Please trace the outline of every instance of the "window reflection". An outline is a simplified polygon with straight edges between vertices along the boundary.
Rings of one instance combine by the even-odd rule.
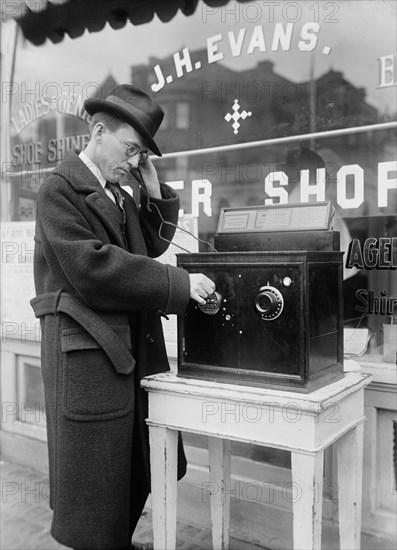
[[[106,97],[118,83],[130,80],[155,95],[164,108],[165,118],[156,138],[164,157],[155,161],[161,180],[177,183],[183,212],[198,217],[199,237],[210,242],[215,232],[220,209],[227,206],[252,206],[269,201],[300,202],[326,199],[334,205],[345,252],[345,318],[350,326],[366,326],[372,331],[371,350],[381,354],[383,323],[390,323],[389,315],[369,311],[364,314],[356,309],[361,303],[356,294],[359,290],[389,297],[397,295],[393,270],[346,265],[350,243],[357,240],[362,248],[368,239],[395,238],[397,202],[396,181],[396,138],[394,129],[376,130],[377,125],[396,120],[395,73],[395,15],[389,2],[293,2],[300,18],[276,3],[280,13],[257,13],[266,3],[248,2],[228,2],[226,6],[215,8],[200,3],[193,15],[186,17],[179,14],[164,24],[155,18],[142,25],[128,25],[116,32],[107,26],[100,32],[36,48],[21,42],[16,53],[15,90],[12,96],[11,161],[6,177],[11,187],[10,219],[14,221],[34,220],[37,192],[43,180],[69,148],[84,149],[88,140],[87,117],[81,108],[85,96]],[[298,45],[304,24],[318,23],[316,48],[304,52]],[[319,166],[291,157],[292,151],[310,150],[322,160]],[[237,132],[224,116],[239,115]],[[160,74],[164,81],[156,93],[152,87],[160,82]],[[359,131],[368,125],[375,130]]]

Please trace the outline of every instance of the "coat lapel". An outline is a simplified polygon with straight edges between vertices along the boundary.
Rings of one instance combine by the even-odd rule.
[[[86,196],[85,200],[90,209],[94,212],[112,234],[120,247],[125,248],[123,237],[119,211],[115,211],[116,206],[106,194],[105,192],[96,191]]]
[[[140,229],[139,214],[134,200],[126,191],[122,191],[124,198],[124,205],[126,216],[125,232],[129,251],[130,251],[136,254],[147,255],[147,248],[142,233]]]
[[[86,195],[85,201],[88,206],[97,216],[113,236],[118,245],[125,249],[125,246],[119,214],[116,206],[108,196],[98,180],[78,156],[79,150],[67,152],[64,159],[56,169],[54,173],[61,175],[73,187],[75,191]]]

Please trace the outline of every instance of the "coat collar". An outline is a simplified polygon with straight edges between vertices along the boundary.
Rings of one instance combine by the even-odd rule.
[[[76,192],[86,194],[85,201],[89,208],[97,215],[112,234],[119,245],[124,248],[126,247],[123,236],[123,232],[119,214],[116,205],[110,200],[105,191],[95,176],[78,156],[80,151],[76,150],[67,152],[63,160],[57,167],[54,172],[64,178]]]
[[[67,152],[63,160],[53,172],[62,176],[74,189],[77,192],[88,194],[103,189],[98,180],[92,172],[88,168],[78,155],[80,153],[79,149]],[[103,190],[105,196],[107,195]]]

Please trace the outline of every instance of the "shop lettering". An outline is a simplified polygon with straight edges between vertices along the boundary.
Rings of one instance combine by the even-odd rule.
[[[191,191],[191,215],[195,217],[199,217],[200,211],[200,203],[203,207],[203,211],[208,217],[212,217],[212,205],[211,201],[212,193],[212,185],[210,181],[206,179],[202,179],[198,180],[192,180]],[[165,182],[175,190],[180,190],[184,189],[184,180],[179,180],[177,181],[173,181]],[[183,217],[185,213],[183,209],[179,209],[179,217]]]
[[[81,134],[83,135],[69,136],[57,139],[50,139],[47,145],[47,162],[56,162],[62,160],[67,150],[72,149],[77,149],[84,150],[88,143],[90,138],[89,134]],[[34,142],[15,144],[12,149],[12,161],[14,166],[29,165],[39,164],[43,159],[43,150],[42,141]]]
[[[346,265],[347,268],[372,269],[376,268],[381,269],[397,269],[397,237],[384,237],[379,239],[371,237],[366,239],[361,247],[360,239],[353,239],[350,243]]]
[[[355,308],[360,313],[371,314],[392,315],[394,314],[394,310],[397,304],[397,297],[387,297],[387,290],[382,290],[379,297],[375,295],[375,291],[372,290],[358,289],[355,294],[360,305]]]
[[[342,166],[337,173],[336,198],[338,205],[343,209],[357,209],[364,203],[364,171],[358,164]],[[378,187],[377,206],[380,208],[388,206],[389,192],[397,189],[397,161],[378,162]],[[309,170],[300,170],[300,203],[309,202],[309,197],[314,197],[318,201],[326,201],[326,185],[325,168],[316,169],[316,181],[311,184],[309,180]],[[265,205],[282,204],[288,204],[288,192],[285,188],[288,184],[288,176],[282,171],[269,173],[265,179],[265,195],[270,198],[265,198]]]
[[[87,122],[89,114],[84,110],[84,104],[85,98],[81,95],[70,93],[71,94],[62,93],[58,100],[54,101],[49,98],[43,98],[39,100],[30,102],[26,104],[18,110],[15,116],[11,118],[11,122],[17,134],[19,133],[31,123],[40,118],[48,114],[51,110],[55,110],[60,113],[75,116]]]
[[[12,160],[14,165],[25,164],[40,164],[42,157],[42,142],[28,142],[30,143],[17,144],[13,146],[12,151],[13,156]]]
[[[262,25],[256,25],[248,35],[246,28],[242,28],[236,33],[230,30],[227,35],[219,34],[209,37],[206,42],[208,65],[222,60],[227,52],[237,58],[243,54],[250,55],[257,52],[278,51],[290,51],[294,32],[294,23],[276,23],[271,36],[266,34]],[[303,52],[312,52],[316,47],[318,39],[317,35],[320,30],[320,25],[314,21],[303,24],[299,35],[300,39],[297,44],[298,49]],[[186,74],[201,68],[201,61],[192,63],[189,48],[185,48],[181,51],[173,54],[176,77],[180,78]],[[161,67],[158,63],[153,68],[157,81],[151,85],[152,92],[159,92],[166,84],[173,83],[174,75],[164,75]],[[327,46],[323,51],[327,56],[331,50]]]
[[[48,152],[47,159],[49,162],[53,162],[61,160],[69,149],[75,149],[84,150],[88,144],[90,138],[90,134],[82,134],[84,135],[72,136],[68,136],[63,138],[57,139],[53,139],[49,140],[48,145]]]
[[[342,209],[354,209],[360,207],[364,201],[364,170],[358,165],[347,165],[341,167],[337,174],[337,202]],[[264,205],[283,204],[289,204],[288,191],[284,188],[288,186],[288,176],[283,172],[271,172],[266,176],[264,184],[265,196],[273,198],[265,198]],[[300,175],[300,203],[307,203],[313,195],[318,202],[326,201],[326,186],[325,169],[318,169],[316,173],[316,182],[309,185],[309,170],[301,170]],[[390,191],[397,190],[397,178],[389,175],[397,171],[397,161],[378,163],[378,207],[388,207]],[[199,216],[199,204],[203,204],[203,211],[208,217],[212,216],[211,198],[212,194],[212,183],[209,179],[192,180],[191,193],[192,215]],[[377,263],[377,267],[396,267],[397,246],[395,238],[389,244],[386,239],[381,241]],[[176,190],[184,190],[185,181],[166,182]],[[354,193],[352,197],[348,197],[348,185],[347,180],[350,175],[353,180]],[[367,264],[371,264],[369,252],[365,251]],[[181,209],[179,214],[182,216],[186,213]],[[372,246],[371,255],[375,254],[375,250]],[[351,262],[355,261],[355,256],[351,257]],[[213,170],[212,175],[216,174]]]
[[[358,165],[347,165],[341,167],[337,173],[336,202],[343,209],[357,209],[364,203],[364,170]],[[264,181],[264,205],[289,204],[288,184],[288,176],[282,170],[268,173]],[[392,192],[397,190],[397,178],[391,175],[397,171],[397,161],[392,161],[378,163],[378,199],[377,204],[379,208],[388,207]],[[320,202],[326,201],[326,184],[325,169],[316,169],[316,182],[309,182],[309,170],[300,171],[300,190],[299,203],[307,203],[312,198]],[[89,133],[76,136],[69,136],[62,138],[49,140],[46,153],[48,163],[57,162],[63,158],[67,150],[72,149],[84,150],[89,142]],[[31,142],[14,145],[12,149],[13,159],[12,157],[13,167],[27,165],[37,165],[43,160],[44,150],[41,142]],[[191,200],[193,207],[192,214],[198,216],[198,204],[202,202],[204,213],[208,218],[212,216],[211,198],[213,185],[209,179],[205,178],[191,181]],[[185,186],[185,181],[167,182],[177,190],[182,190]],[[207,174],[213,177],[217,174],[217,169],[211,165],[211,170]],[[247,178],[251,184],[256,182],[258,178]],[[395,262],[395,249],[393,248],[393,262]],[[260,178],[259,164],[256,175]],[[354,249],[355,254],[359,253]]]
[[[378,58],[379,66],[379,83],[378,88],[383,88],[397,86],[397,79],[395,69],[396,71],[396,65],[397,55],[391,54]]]

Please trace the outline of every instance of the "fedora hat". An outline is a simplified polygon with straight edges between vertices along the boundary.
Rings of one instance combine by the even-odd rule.
[[[105,99],[87,99],[84,104],[85,110],[91,115],[99,111],[104,111],[118,116],[124,121],[134,128],[141,136],[149,148],[158,156],[162,155],[153,139],[164,117],[164,113],[160,105],[145,92],[136,86],[131,84],[118,85]]]

